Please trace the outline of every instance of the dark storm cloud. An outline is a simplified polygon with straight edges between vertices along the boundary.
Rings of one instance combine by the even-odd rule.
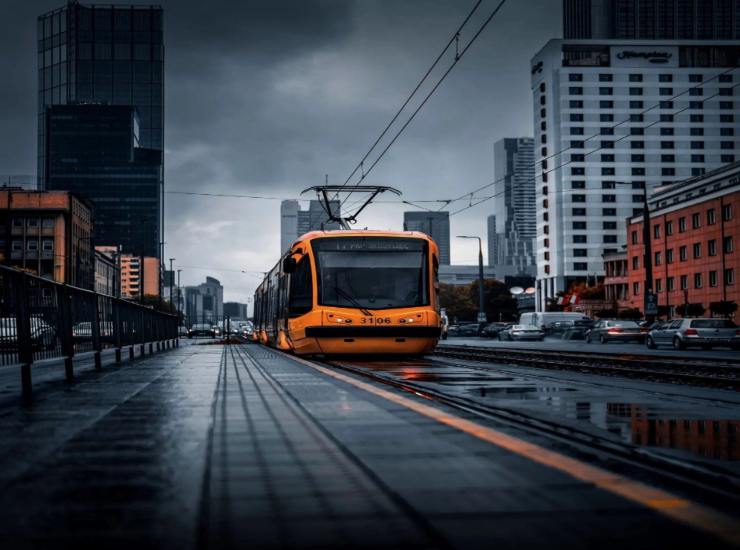
[[[457,0],[234,1],[165,0],[166,86],[166,184],[168,189],[295,196],[305,187],[323,182],[325,172],[333,183],[341,183],[429,65],[474,3]],[[559,35],[559,2],[555,0],[510,0],[373,173],[370,183],[394,185],[409,198],[449,198],[493,179],[493,142],[503,137],[532,134],[532,110],[529,83],[529,58],[549,40]],[[166,207],[168,254],[184,265],[261,270],[275,262],[279,239],[279,202],[200,198],[168,195]],[[1,123],[0,172],[35,173],[36,15],[62,5],[61,1],[4,0],[0,8],[5,33],[0,33],[0,71],[6,78],[0,90]],[[400,229],[403,206],[373,206],[361,220],[363,226]],[[258,280],[255,276],[210,270],[226,284],[227,297],[243,299]],[[452,219],[453,232],[485,232],[486,205]],[[464,44],[497,2],[484,0],[479,13],[461,37]],[[464,262],[474,257],[463,243],[454,243],[453,261]],[[185,269],[183,279],[189,285],[209,272]]]

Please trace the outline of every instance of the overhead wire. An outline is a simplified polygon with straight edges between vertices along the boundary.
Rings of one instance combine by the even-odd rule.
[[[473,7],[439,54],[412,91],[382,131],[356,166],[344,181],[342,187],[346,186],[358,170],[363,170],[364,161],[368,158],[373,151],[393,125],[409,103],[413,98],[440,61],[450,48],[452,44],[459,40],[460,33],[465,26],[480,6],[483,0],[477,0]],[[335,199],[338,195],[339,194],[335,194]]]
[[[450,213],[450,217],[483,203],[504,193],[500,192],[485,198],[482,198],[476,202],[472,202],[467,206]],[[562,168],[574,162],[581,162],[583,161],[569,160],[540,174],[545,175]],[[600,146],[583,154],[584,158],[607,147]],[[704,98],[697,102],[702,103],[721,95],[718,92]],[[690,105],[670,114],[675,116],[693,108]],[[607,140],[616,143],[630,137],[636,137],[630,133],[614,140]],[[657,120],[643,127],[643,130],[664,122],[658,118]],[[537,176],[533,178],[528,179],[526,183],[536,182]],[[732,90],[740,86],[740,82],[730,87]],[[463,196],[467,197],[468,195]]]
[[[465,54],[504,5],[507,0],[501,0],[497,6],[483,23],[461,51],[455,57],[452,63],[415,110],[398,131],[363,175],[360,180],[355,183],[355,187],[359,185],[382,159],[396,141],[409,125],[457,64]]]
[[[699,88],[725,74],[727,74],[737,69],[737,66],[718,73],[711,77],[693,86],[688,87],[682,92],[660,101],[634,115],[643,116],[647,113],[659,107],[663,101],[673,101],[688,93],[693,89]],[[476,193],[488,188],[500,182],[505,181],[506,177],[503,177],[461,195],[451,200],[452,203],[460,201],[472,196]],[[536,168],[538,164],[543,161],[552,159],[565,153],[574,148],[570,145],[550,155],[544,157],[533,163],[529,168]],[[624,124],[632,121],[632,113],[628,118],[624,119],[617,123],[610,126],[602,126],[601,128],[605,128],[616,129]],[[594,134],[584,139],[578,141],[588,142],[603,135],[600,129],[599,133]]]

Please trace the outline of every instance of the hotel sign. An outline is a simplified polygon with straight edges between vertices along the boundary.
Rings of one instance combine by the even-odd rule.
[[[653,68],[662,67],[678,67],[678,48],[670,46],[622,46],[611,48],[611,67],[649,67]]]

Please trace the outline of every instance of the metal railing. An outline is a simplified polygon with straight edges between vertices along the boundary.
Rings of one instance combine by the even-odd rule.
[[[101,351],[115,348],[115,362],[120,363],[123,348],[128,347],[130,360],[135,357],[135,346],[139,346],[141,355],[145,354],[147,344],[149,353],[178,344],[178,321],[176,317],[136,303],[59,283],[4,266],[0,266],[0,367],[20,366],[23,396],[30,399],[32,386],[31,368],[34,362],[63,357],[66,378],[71,381],[74,376],[74,357],[86,353],[92,353],[96,370],[102,368]]]

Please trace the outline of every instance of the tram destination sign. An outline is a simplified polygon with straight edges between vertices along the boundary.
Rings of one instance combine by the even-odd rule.
[[[314,240],[313,244],[317,250],[324,251],[375,251],[379,252],[383,251],[390,252],[423,251],[425,245],[425,241],[421,239],[399,238],[369,237],[337,237],[333,238],[322,238]]]

